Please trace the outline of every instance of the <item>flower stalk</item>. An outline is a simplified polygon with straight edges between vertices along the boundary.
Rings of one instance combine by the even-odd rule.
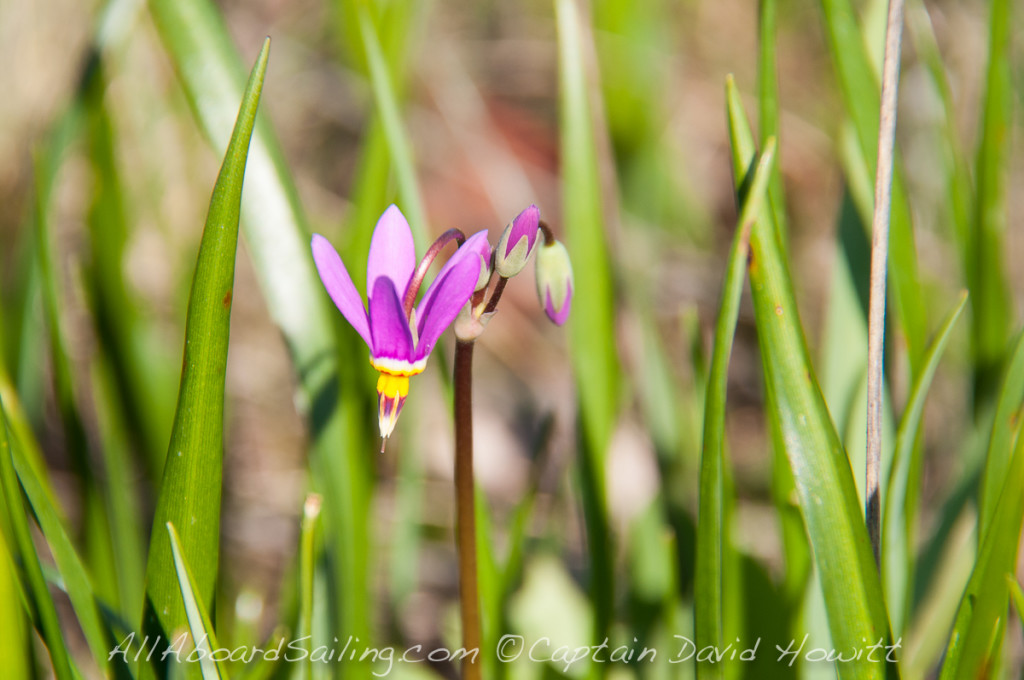
[[[479,680],[481,676],[478,655],[472,652],[481,649],[481,634],[477,561],[476,525],[473,462],[472,385],[472,368],[474,341],[458,340],[456,344],[454,367],[454,395],[455,457],[454,474],[456,509],[456,541],[458,556],[460,611],[464,648],[470,652],[463,660],[463,680]]]

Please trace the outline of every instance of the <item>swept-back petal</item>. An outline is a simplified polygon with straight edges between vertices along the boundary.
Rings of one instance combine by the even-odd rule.
[[[374,361],[382,359],[391,367],[398,367],[407,363],[411,365],[414,361],[413,339],[410,327],[394,285],[388,277],[378,277],[369,297],[369,313],[372,338],[372,357]]]
[[[416,350],[416,357],[427,357],[443,331],[449,326],[472,295],[490,252],[486,229],[470,237],[447,262],[431,285],[416,309],[419,340]]]
[[[351,279],[338,253],[326,238],[318,234],[313,234],[311,244],[314,261],[320,277],[331,298],[341,313],[368,345],[372,348],[372,340],[367,316],[362,300]]]
[[[390,205],[377,222],[371,241],[368,259],[367,276],[367,286],[368,296],[375,288],[376,280],[382,276],[391,280],[400,298],[404,297],[405,291],[416,265],[415,245],[408,222],[396,205]]]

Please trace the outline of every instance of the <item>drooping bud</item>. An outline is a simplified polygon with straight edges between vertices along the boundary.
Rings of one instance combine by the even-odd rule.
[[[519,273],[524,267],[528,260],[537,240],[540,215],[539,210],[535,205],[531,205],[523,211],[507,226],[502,235],[495,251],[495,269],[500,276],[509,278]]]
[[[536,279],[538,295],[547,316],[557,325],[563,325],[568,318],[574,286],[572,266],[567,249],[560,241],[553,240],[542,245],[538,252],[536,266]]]

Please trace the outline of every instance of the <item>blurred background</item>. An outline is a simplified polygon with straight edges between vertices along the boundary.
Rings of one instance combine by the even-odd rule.
[[[109,276],[122,297],[110,314],[129,320],[144,385],[137,417],[126,410],[130,476],[143,518],[149,516],[174,407],[189,285],[221,150],[210,149],[150,14],[143,2],[0,2],[0,63],[6,64],[0,108],[0,275],[3,357],[73,525],[86,537],[86,476],[70,453],[49,351],[34,242],[41,172],[77,97],[104,111],[109,157],[99,161],[95,137],[73,139],[63,151],[49,193],[50,230],[65,338],[86,440],[104,441],[104,422],[92,384],[96,369],[112,323],[95,310],[93,282]],[[705,373],[728,247],[737,221],[724,102],[724,79],[731,73],[757,121],[759,4],[740,0],[596,0],[584,4],[583,58],[587,72],[612,287],[616,382],[604,469],[616,591],[612,603],[620,636],[664,617],[680,635],[691,635],[692,572]],[[531,202],[572,248],[572,227],[564,222],[556,19],[550,2],[480,2],[378,2],[372,10],[412,149],[428,235],[487,228],[495,244],[505,224]],[[578,472],[577,385],[570,364],[570,336],[548,322],[536,301],[531,267],[509,287],[476,352],[476,472],[499,557],[518,536],[527,555],[509,598],[513,630],[544,629],[544,599],[562,599],[568,628],[588,629],[592,576]],[[227,0],[217,6],[243,62],[250,63],[269,34],[273,48],[260,108],[279,140],[310,230],[327,235],[350,263],[385,207],[401,193],[381,151],[380,127],[354,2]],[[310,486],[309,440],[287,344],[273,321],[244,237],[238,254],[227,381],[220,613],[262,640],[289,624],[302,497]],[[366,386],[362,445],[335,454],[364,457],[372,483],[368,520],[371,623],[380,640],[435,643],[450,637],[457,588],[452,533],[452,440],[447,391],[452,339],[446,336],[423,376],[415,379],[400,425],[384,456],[377,453],[371,369],[354,332],[339,321],[344,371]],[[835,320],[837,273],[866,240],[862,232],[842,249],[842,223],[857,199],[844,170],[844,109],[818,3],[781,0],[776,7],[780,166],[788,217],[788,245],[802,319],[830,407],[844,402],[843,362],[859,363],[858,325]],[[989,42],[986,2],[910,2],[903,59],[898,134],[930,327],[952,306],[965,281],[948,181],[951,157],[973,158],[978,142]],[[737,501],[731,520],[737,549],[753,558],[766,588],[783,596],[787,573],[772,486],[772,467],[753,314],[744,299],[730,371],[727,440]],[[928,538],[959,475],[974,425],[969,329],[959,327],[929,397],[923,433],[922,543]],[[1007,133],[1005,259],[1009,290],[1020,300],[1024,195],[1019,123]],[[109,178],[115,177],[124,232],[104,251],[92,227]],[[908,397],[907,359],[901,333],[893,328],[888,379],[896,412]],[[857,4],[872,54],[880,54],[885,2]],[[946,102],[920,45],[937,46],[949,90]],[[848,445],[864,440],[855,416],[832,412]],[[1019,107],[1022,82],[1017,17],[1013,103]],[[866,291],[867,269],[849,272],[852,295]],[[377,175],[386,178],[374,204],[364,185]],[[683,603],[671,617],[660,609],[670,591]],[[1005,325],[1016,329],[1020,305],[1012,304]]]

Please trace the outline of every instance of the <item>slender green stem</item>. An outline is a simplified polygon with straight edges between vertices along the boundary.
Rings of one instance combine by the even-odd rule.
[[[463,680],[480,680],[481,676],[476,650],[481,650],[481,636],[477,568],[476,531],[474,500],[472,406],[472,363],[474,342],[459,340],[456,345],[454,371],[455,439],[456,542],[458,551],[460,608],[464,647],[469,653],[463,661]]]

